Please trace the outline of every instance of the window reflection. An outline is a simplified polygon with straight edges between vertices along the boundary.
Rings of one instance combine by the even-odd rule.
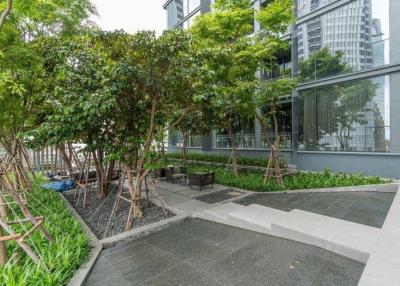
[[[387,64],[389,64],[389,0],[357,0],[347,5],[337,9],[318,18],[309,21],[297,27],[298,35],[298,39],[299,78],[304,81],[314,80],[345,73],[369,69]],[[321,1],[306,0],[302,1],[298,0],[308,4],[303,7],[311,7],[313,3],[317,6],[327,2]]]
[[[299,101],[299,150],[336,151],[388,152],[390,152],[390,107],[389,76],[343,83],[304,91],[300,93]]]

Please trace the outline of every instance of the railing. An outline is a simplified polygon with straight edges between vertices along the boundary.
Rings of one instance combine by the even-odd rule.
[[[310,151],[331,151],[354,152],[390,152],[390,127],[353,127],[348,133],[344,132],[340,132],[329,134],[319,134],[318,138],[315,134],[310,134],[308,138],[304,138],[304,135],[300,134],[299,143],[299,150]]]
[[[280,136],[280,148],[283,149],[291,149],[292,147],[292,133],[288,132],[283,132],[279,134]],[[268,149],[268,142],[273,143],[275,139],[275,137],[273,133],[262,133],[261,136],[262,145],[263,147]]]
[[[236,142],[237,148],[247,149],[251,149],[255,147],[255,135],[253,134],[236,134]],[[231,148],[231,141],[228,135],[217,135],[216,138],[216,147],[219,148],[226,149]]]
[[[201,148],[202,146],[202,136],[189,136],[189,139],[187,145],[188,148]],[[171,139],[168,146],[173,147],[182,148],[184,144],[183,143],[183,136],[175,136],[172,141]]]

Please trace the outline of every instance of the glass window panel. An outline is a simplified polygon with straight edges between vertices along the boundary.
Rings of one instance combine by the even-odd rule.
[[[299,76],[302,81],[309,81],[351,72],[370,69],[390,63],[389,54],[389,0],[355,0],[349,4],[298,26],[298,36],[297,40],[298,46],[299,72]]]
[[[201,4],[200,2],[202,1],[198,0],[188,0],[188,13],[189,13],[198,8],[198,6],[199,8]]]
[[[297,11],[298,17],[301,17],[307,14],[325,6],[337,0],[297,0]]]
[[[166,8],[167,12],[167,24],[168,28],[172,28],[180,21],[184,18],[183,1],[184,0],[174,0],[170,2]]]
[[[184,29],[188,29],[189,28],[193,25],[194,21],[197,17],[201,15],[201,12],[199,11],[197,12],[183,23],[183,25]]]
[[[335,151],[387,152],[390,152],[390,107],[389,76],[384,76],[365,80],[361,80],[331,85],[325,87],[308,90],[300,93],[299,102],[299,149],[304,150]]]

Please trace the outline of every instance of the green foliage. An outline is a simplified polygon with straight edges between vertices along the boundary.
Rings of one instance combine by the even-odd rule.
[[[259,21],[262,28],[266,29],[268,33],[281,34],[287,31],[289,25],[294,22],[295,18],[293,14],[293,0],[275,0],[270,2],[265,9],[261,9],[256,17],[257,21]]]
[[[35,216],[44,215],[46,219],[45,226],[55,239],[55,244],[50,244],[37,230],[32,236],[32,241],[28,239],[26,242],[33,247],[33,243],[37,248],[37,252],[41,257],[48,268],[49,272],[37,265],[22,251],[17,247],[15,243],[6,243],[8,253],[18,252],[20,259],[19,265],[10,261],[5,268],[0,268],[0,285],[15,286],[25,285],[27,286],[34,285],[53,286],[66,285],[74,273],[87,258],[90,252],[88,239],[85,233],[81,230],[79,222],[74,218],[71,215],[63,202],[54,191],[45,190],[40,187],[41,182],[37,181],[31,193],[28,194],[28,198],[29,206]],[[10,216],[10,220],[16,219]]]
[[[24,1],[13,1],[12,10],[1,29],[0,37],[0,144],[10,153],[9,149],[16,137],[22,137],[24,132],[34,129],[38,121],[42,120],[48,110],[51,109],[51,105],[43,95],[43,91],[50,80],[45,75],[43,63],[43,58],[37,51],[35,47],[38,39],[42,37],[59,35],[68,36],[75,33],[83,27],[91,14],[95,12],[94,7],[89,0],[73,0],[69,1],[49,0],[45,1],[37,0],[28,0]],[[0,2],[0,12],[5,8],[5,1]]]
[[[192,152],[187,154],[187,160],[200,161],[218,163],[224,163],[224,164],[228,161],[228,157],[227,156],[217,155],[198,153],[194,153]],[[238,165],[252,166],[265,167],[267,162],[263,159],[257,158],[239,157],[238,160]],[[179,153],[167,153],[166,156],[168,158],[181,159],[182,155]]]
[[[296,174],[284,177],[284,188],[273,180],[268,180],[265,184],[264,182],[263,171],[255,171],[245,170],[241,171],[237,177],[231,171],[227,171],[223,168],[210,165],[195,164],[188,167],[190,172],[207,171],[213,170],[216,175],[216,182],[223,185],[245,189],[257,192],[270,192],[286,190],[312,189],[317,188],[343,187],[350,186],[364,185],[388,183],[378,177],[367,177],[360,174],[331,173],[328,169],[320,173],[301,172]]]
[[[46,89],[43,93],[47,101],[53,103],[51,113],[47,115],[43,123],[32,135],[37,145],[54,144],[69,141],[86,143],[88,148],[92,150],[99,148],[111,148],[112,143],[112,112],[115,108],[115,99],[105,91],[109,86],[111,74],[107,59],[101,49],[93,43],[92,39],[96,34],[88,34],[67,39],[61,38],[45,38],[37,45],[37,49],[44,58],[44,62],[46,77],[51,80],[47,82]]]

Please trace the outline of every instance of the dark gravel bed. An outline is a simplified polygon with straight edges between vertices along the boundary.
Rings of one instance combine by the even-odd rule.
[[[208,194],[202,195],[195,198],[198,200],[210,204],[220,202],[242,195],[244,193],[229,189],[226,189]]]
[[[128,216],[129,208],[130,204],[125,201],[121,201],[119,209],[116,216],[113,217],[107,231],[106,228],[110,219],[111,213],[115,202],[117,191],[114,189],[106,199],[101,199],[97,198],[95,190],[90,191],[88,195],[88,205],[86,209],[82,205],[82,194],[78,206],[74,200],[74,194],[65,194],[65,196],[70,203],[90,228],[97,237],[99,239],[101,239],[125,232],[125,228]],[[142,205],[143,217],[139,219],[132,218],[132,228],[135,228],[149,224],[165,219],[164,213],[162,208],[151,202],[147,203],[146,199],[142,199]],[[167,209],[167,218],[175,216],[176,215]]]

